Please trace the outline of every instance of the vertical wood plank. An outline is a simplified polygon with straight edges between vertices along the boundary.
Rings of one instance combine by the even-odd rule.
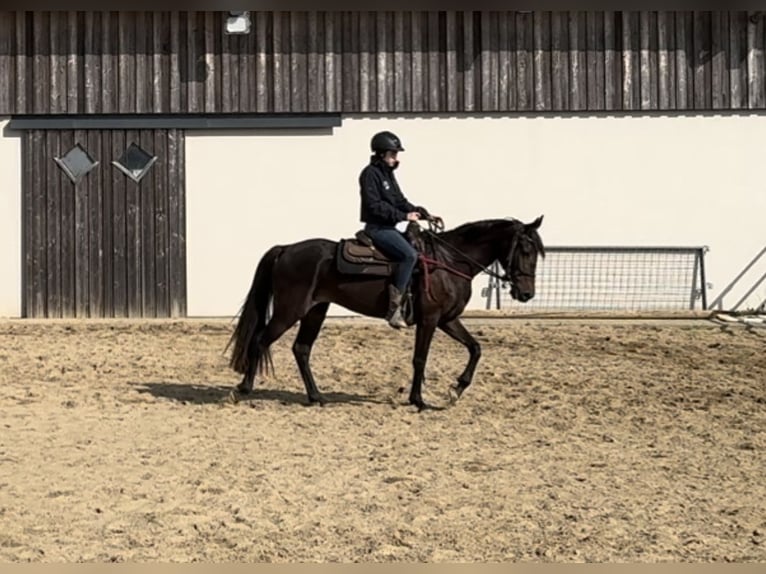
[[[428,97],[427,110],[437,113],[440,109],[440,70],[439,37],[439,13],[435,11],[429,11],[427,14],[427,35],[428,57],[427,59],[428,71],[427,77],[428,81]]]
[[[167,47],[169,43],[168,33],[170,29],[170,14],[166,12],[154,12],[152,20],[152,28],[151,32],[152,40],[153,97],[153,112],[158,113],[168,113],[170,109],[170,90],[169,86],[170,72],[170,65]]]
[[[221,106],[219,110],[225,113],[230,113],[235,111],[239,111],[239,77],[238,56],[237,51],[242,39],[242,35],[237,35],[223,34],[221,38],[221,50],[220,57],[221,65],[219,71],[221,88],[220,92]],[[221,17],[221,28],[224,24],[225,17]]]
[[[156,203],[155,192],[155,178],[157,170],[156,161],[137,186],[140,203],[139,207],[140,231],[140,248],[139,253],[141,272],[141,317],[157,317],[156,294],[156,271],[155,258],[156,254],[155,241],[155,207]],[[157,155],[154,146],[154,134],[152,130],[143,129],[138,134],[138,145],[152,155]]]
[[[711,73],[712,109],[726,109],[730,107],[730,92],[728,63],[729,47],[729,12],[711,12],[712,58]]]
[[[658,15],[658,58],[659,76],[658,85],[659,109],[664,110],[676,109],[676,70],[675,47],[675,16],[673,12],[661,11]]]
[[[50,71],[48,59],[50,48],[49,13],[45,12],[33,12],[33,43],[34,53],[31,59],[33,68],[33,83],[34,87],[33,100],[33,113],[50,113]]]
[[[622,43],[623,81],[622,86],[623,110],[640,110],[640,72],[639,51],[640,45],[639,14],[635,12],[622,12]]]
[[[587,60],[588,110],[604,110],[606,93],[605,76],[605,54],[604,31],[604,13],[591,11],[586,14],[587,30]]]
[[[289,97],[285,102],[284,92],[285,76],[289,76],[289,69],[285,69],[284,59],[283,40],[284,31],[282,13],[274,13],[272,22],[273,54],[272,60],[273,78],[273,111],[278,112],[282,112],[289,111]]]
[[[341,28],[342,34],[342,75],[343,79],[342,92],[341,96],[343,109],[349,111],[358,111],[357,87],[358,69],[358,13],[348,12],[344,12],[342,16],[343,20],[343,24]]]
[[[89,317],[89,276],[90,272],[89,257],[89,240],[88,199],[93,172],[92,170],[78,182],[74,189],[75,204],[75,317]],[[75,143],[78,143],[92,155],[94,153],[90,149],[86,130],[75,130]]]
[[[492,111],[491,57],[491,50],[490,46],[491,34],[490,27],[491,13],[483,9],[480,13],[479,41],[480,49],[479,59],[480,83],[479,81],[481,111]]]
[[[112,235],[112,248],[111,255],[113,272],[111,289],[113,301],[113,316],[118,317],[128,317],[128,275],[134,271],[128,267],[127,203],[127,178],[122,172],[110,165],[108,170],[111,175]],[[125,131],[115,130],[110,132],[111,140],[111,158],[115,159],[120,157],[127,147]]]
[[[61,300],[61,182],[62,172],[54,162],[53,158],[62,156],[60,145],[60,131],[49,131],[44,139],[46,144],[44,165],[37,168],[45,175],[46,181],[46,243],[46,297],[47,317],[56,318],[63,318]]]
[[[32,215],[33,227],[33,274],[34,282],[33,317],[47,317],[47,276],[46,269],[47,265],[46,208],[47,199],[46,170],[39,167],[48,164],[45,157],[47,133],[41,130],[35,130],[34,160],[33,167],[33,211]]]
[[[731,12],[729,24],[729,75],[731,108],[736,109],[748,108],[747,47],[747,13],[743,11]]]
[[[553,106],[552,98],[551,55],[552,48],[551,41],[551,21],[550,12],[536,12],[534,14],[534,82],[535,86],[534,105],[536,110],[551,110]]]
[[[764,77],[766,73],[764,66],[764,19],[762,14],[757,12],[750,12],[748,15],[747,36],[747,52],[748,88],[748,107],[751,109],[758,109],[763,108],[766,101],[766,95],[764,92],[766,85]]]
[[[306,112],[308,107],[306,90],[308,83],[307,60],[307,12],[292,12],[290,16],[290,43],[289,47],[290,59],[290,111],[295,112]]]
[[[150,28],[147,27],[147,18],[151,17],[151,13],[137,12],[135,20],[135,51],[129,55],[135,60],[136,79],[135,77],[135,106],[134,108],[137,113],[152,113],[151,97],[154,80],[151,73],[150,60],[147,50],[147,46],[151,36],[149,32]]]
[[[343,32],[342,28],[343,14],[339,12],[333,12],[333,44],[334,48],[333,53],[333,61],[334,71],[333,75],[335,79],[334,108],[332,111],[338,111],[342,110],[345,70],[344,71],[343,42]]]
[[[202,32],[199,28],[198,20],[196,12],[187,12],[186,15],[187,33],[186,31],[187,48],[185,52],[186,58],[186,90],[187,99],[184,111],[194,113],[198,113],[203,111],[202,103],[203,97],[199,74],[200,66],[202,36]]]
[[[238,36],[236,43],[232,45],[232,50],[238,51],[236,56],[232,55],[232,72],[235,76],[232,81],[238,84],[238,98],[232,98],[232,104],[235,111],[252,113],[256,111],[256,102],[257,96],[255,86],[256,64],[256,41],[253,37],[254,33]],[[255,29],[256,24],[254,11],[251,15],[251,29]],[[252,82],[253,88],[249,88]]]
[[[372,33],[370,24],[371,12],[364,11],[359,14],[359,75],[356,80],[359,85],[360,111],[367,112],[372,110],[370,83],[370,78],[373,71],[370,59],[374,37]]]
[[[102,27],[102,13],[86,12],[85,17],[84,76],[84,83],[85,113],[90,114],[102,113],[103,105],[102,72],[101,68],[102,62],[101,56],[103,51],[102,44],[102,37],[100,31]]]
[[[405,42],[405,16],[403,12],[399,11],[394,13],[394,36],[393,57],[394,79],[394,88],[393,111],[402,112],[408,108],[407,87],[405,83],[405,55],[406,51]]]
[[[220,51],[216,49],[216,37],[220,38],[221,31],[220,28],[215,26],[215,22],[214,13],[208,11],[204,13],[202,21],[204,48],[201,67],[201,73],[204,85],[204,101],[203,108],[206,113],[213,113],[218,109],[216,100],[220,99],[220,92],[217,88],[217,82],[220,72],[216,65],[216,60]]]
[[[108,12],[103,14],[102,20],[101,41],[103,48],[101,55],[101,67],[102,71],[101,86],[101,105],[103,113],[117,113],[119,109],[118,93],[119,89],[119,79],[118,74],[119,64],[117,55],[119,51],[118,17],[115,12]]]
[[[334,112],[340,109],[339,103],[337,97],[336,82],[336,78],[343,74],[336,64],[339,63],[336,50],[336,36],[341,32],[336,26],[336,20],[339,15],[334,12],[324,12],[324,44],[323,53],[319,56],[324,58],[324,72],[322,82],[324,89],[325,112]]]
[[[171,317],[181,317],[186,315],[186,265],[185,228],[185,165],[183,131],[179,130],[169,130],[168,145],[169,219],[170,249],[170,298]]]
[[[569,110],[569,36],[568,13],[560,11],[553,12],[551,21],[552,31],[552,109],[557,110]]]
[[[490,83],[492,92],[492,96],[490,104],[493,111],[502,111],[500,102],[501,98],[500,93],[500,23],[499,12],[492,12],[490,23],[489,55],[490,59],[489,69],[490,73]],[[547,54],[543,54],[543,63],[547,57],[548,67],[548,78],[550,81],[550,19],[549,17],[547,31],[548,35],[547,39],[548,43]],[[545,18],[548,12],[545,12],[543,18]],[[542,42],[546,42],[545,37]],[[550,94],[550,88],[547,93]]]
[[[69,21],[69,51],[70,61],[68,64],[68,75],[67,80],[68,98],[67,109],[69,113],[76,113],[81,114],[85,112],[84,97],[85,88],[84,73],[84,33],[85,13],[72,11],[68,13]]]
[[[533,20],[531,14],[516,12],[516,45],[517,85],[517,110],[532,110],[534,103],[534,81],[533,58]]]
[[[693,25],[691,12],[676,12],[676,70],[677,80],[676,84],[677,92],[676,98],[678,110],[692,109],[694,104],[693,55]]]
[[[379,112],[386,112],[391,110],[388,104],[389,83],[393,84],[389,79],[388,59],[387,52],[389,51],[386,22],[386,12],[376,12],[373,17],[374,19],[374,33],[376,40],[375,58],[376,62],[374,105],[374,109]]]
[[[658,72],[657,53],[658,49],[657,26],[657,16],[655,12],[641,11],[640,16],[640,78],[641,110],[658,110]]]
[[[321,13],[312,11],[307,14],[308,22],[308,52],[307,57],[308,91],[306,95],[308,112],[320,112],[325,110],[325,100],[326,92],[324,84],[324,56],[323,52],[324,44],[324,31],[322,27],[324,22]]]
[[[0,11],[0,83],[3,87],[0,91],[0,114],[9,115],[15,113],[15,51],[14,47],[15,33],[15,20],[14,13],[9,11]]]
[[[510,67],[510,61],[508,15],[508,11],[502,11],[497,13],[497,41],[498,45],[497,58],[498,73],[497,77],[498,87],[498,106],[500,110],[509,111],[511,107],[509,95],[512,77]]]
[[[712,106],[712,52],[711,13],[706,11],[695,11],[693,20],[694,34],[694,108],[700,110],[709,110]]]
[[[472,112],[478,109],[476,91],[476,75],[477,77],[475,48],[476,42],[474,36],[474,21],[476,14],[471,10],[466,10],[463,15],[463,109],[467,112]],[[412,74],[416,73],[414,69]]]
[[[50,16],[50,39],[49,62],[50,66],[49,73],[50,91],[48,104],[50,113],[67,113],[67,74],[66,67],[67,55],[66,36],[64,32],[66,28],[66,21],[62,22],[60,15],[63,14],[65,18],[67,13],[53,12]]]
[[[256,46],[255,59],[255,85],[249,85],[249,89],[255,88],[256,94],[256,111],[262,113],[272,109],[269,104],[270,100],[269,94],[273,92],[273,85],[268,82],[270,68],[272,69],[276,64],[273,47],[271,50],[272,57],[270,62],[268,57],[269,51],[269,47],[267,33],[269,21],[269,14],[261,11],[256,14],[255,27],[255,34]]]
[[[119,113],[135,113],[135,86],[136,82],[135,61],[132,55],[135,50],[135,13],[129,12],[118,12],[119,18],[119,25],[118,29],[119,41],[118,61],[119,65],[118,71],[119,79]]]
[[[30,75],[30,70],[27,64],[28,58],[27,42],[28,38],[28,28],[27,24],[31,21],[31,14],[24,12],[16,12],[15,30],[16,34],[15,51],[16,76],[15,91],[15,112],[20,114],[32,112],[31,99],[31,91],[33,83],[27,80]]]
[[[462,75],[458,68],[457,13],[453,10],[446,11],[446,65],[447,88],[446,97],[446,111],[452,112],[457,111],[460,107],[460,96],[462,96]],[[397,63],[397,67],[401,64]]]
[[[184,89],[181,78],[184,67],[181,61],[181,50],[186,50],[186,42],[182,41],[183,35],[181,27],[181,14],[176,11],[172,11],[170,17],[170,52],[168,56],[169,61],[170,75],[169,81],[170,85],[170,89],[169,104],[171,113],[178,113],[183,109],[182,102],[182,92]]]
[[[158,158],[153,167],[154,173],[154,231],[155,276],[156,294],[156,317],[168,317],[170,313],[169,284],[169,260],[168,256],[169,246],[168,217],[168,169],[167,152],[168,130],[154,130],[154,143],[153,152]]]
[[[604,33],[605,101],[605,110],[622,110],[622,23],[621,14],[607,10],[604,14]]]
[[[282,59],[282,106],[283,111],[290,111],[292,96],[291,52],[290,48],[291,38],[291,16],[290,12],[282,12],[282,33],[281,37],[282,41],[280,54]]]
[[[570,76],[569,84],[570,92],[569,110],[587,110],[588,99],[587,72],[587,22],[585,12],[579,11],[569,13],[569,32]]]
[[[424,92],[424,63],[423,21],[423,12],[413,12],[412,19],[412,110],[418,112],[426,109],[426,98]]]
[[[140,186],[123,175],[122,177],[126,180],[126,247],[127,289],[128,317],[140,317],[142,313],[142,297],[143,271],[141,258],[142,254],[141,201]],[[126,130],[126,150],[132,142],[140,146],[140,138],[137,130]]]
[[[112,144],[112,136],[113,130],[102,130],[101,135],[101,143],[99,176],[101,181],[102,203],[102,235],[103,255],[102,259],[103,271],[103,284],[102,288],[103,298],[103,317],[114,317],[114,247],[113,243],[114,237],[114,216],[112,182],[112,171],[116,171],[111,163],[113,157]]]
[[[77,256],[76,243],[76,188],[69,178],[60,173],[61,187],[61,230],[60,234],[61,248],[61,308],[63,317],[77,317],[76,294],[77,290],[76,281],[76,260]],[[66,153],[75,145],[75,132],[71,130],[63,130],[60,134],[60,147],[62,154]]]
[[[90,130],[86,133],[87,141],[87,149],[92,156],[100,162],[98,166],[88,174],[87,218],[88,222],[88,272],[87,276],[88,284],[88,317],[105,317],[104,300],[104,264],[105,252],[103,242],[103,193],[101,172],[109,167],[104,164],[103,158],[98,158],[102,148],[102,134],[109,132],[98,130]]]

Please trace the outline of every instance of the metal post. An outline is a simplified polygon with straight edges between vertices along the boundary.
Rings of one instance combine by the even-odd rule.
[[[707,303],[707,294],[706,290],[707,288],[704,258],[707,248],[702,248],[704,249],[700,249],[700,274],[701,286],[702,306],[702,310],[708,310]]]

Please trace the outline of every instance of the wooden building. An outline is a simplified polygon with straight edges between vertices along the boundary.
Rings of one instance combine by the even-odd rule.
[[[493,12],[489,11],[329,12],[252,12],[249,34],[225,34],[226,12],[0,12],[0,277],[0,315],[35,317],[158,317],[235,313],[257,261],[268,245],[314,233],[335,237],[354,232],[358,223],[356,176],[366,160],[369,137],[377,129],[404,130],[406,194],[419,196],[457,225],[464,216],[532,216],[546,210],[547,237],[559,243],[710,243],[710,274],[720,287],[763,238],[736,238],[737,229],[715,230],[725,204],[719,184],[732,174],[737,202],[764,202],[756,176],[742,172],[758,157],[766,102],[763,16],[757,12]],[[571,222],[575,217],[592,224],[613,221],[607,231],[586,231]],[[445,172],[443,153],[454,153],[459,164]],[[590,139],[599,131],[612,140]],[[652,221],[652,231],[635,222]],[[248,240],[253,247],[236,254]]]

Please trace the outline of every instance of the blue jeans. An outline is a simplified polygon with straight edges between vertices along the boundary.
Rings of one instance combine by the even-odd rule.
[[[397,263],[393,278],[393,283],[399,291],[403,292],[411,280],[412,274],[418,259],[418,252],[407,240],[403,234],[393,227],[386,227],[368,224],[365,228],[366,233],[370,236],[376,248]]]

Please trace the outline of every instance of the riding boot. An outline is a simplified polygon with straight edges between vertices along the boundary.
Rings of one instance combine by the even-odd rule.
[[[390,326],[394,328],[406,328],[407,325],[402,315],[401,310],[402,299],[403,295],[394,285],[389,285],[389,309],[386,317]]]

